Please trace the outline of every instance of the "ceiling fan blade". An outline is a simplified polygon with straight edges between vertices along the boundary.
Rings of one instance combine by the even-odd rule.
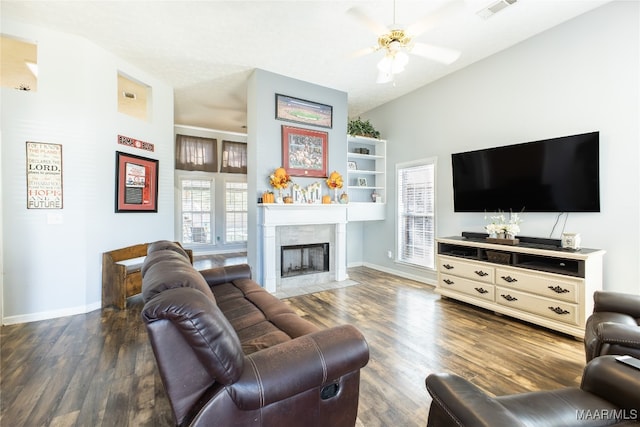
[[[372,19],[358,7],[353,7],[349,9],[348,8],[347,13],[367,27],[377,36],[384,34],[388,32],[388,28],[384,25],[377,22]]]
[[[465,9],[463,0],[453,0],[444,5],[433,12],[427,15],[418,21],[410,25],[406,29],[406,33],[412,37],[416,37],[428,30],[437,26],[444,22],[446,22],[461,11]]]
[[[412,54],[436,61],[448,65],[454,62],[459,58],[461,53],[456,50],[423,43],[415,43],[409,51]]]
[[[376,46],[371,46],[373,47],[369,47],[357,50],[349,55],[350,58],[356,58],[364,56],[374,52],[380,49]]]

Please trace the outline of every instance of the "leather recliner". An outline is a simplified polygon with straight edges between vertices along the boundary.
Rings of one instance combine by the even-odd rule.
[[[426,387],[433,399],[428,418],[428,427],[516,427],[520,426],[569,427],[625,426],[640,425],[640,370],[618,362],[615,355],[597,357],[585,367],[580,387],[571,387],[550,391],[539,391],[496,397],[491,397],[475,385],[456,375],[443,373],[429,375],[426,379]]]
[[[609,354],[630,355],[640,359],[640,295],[631,294],[608,291],[595,291],[594,296],[594,310],[587,320],[585,325],[584,348],[587,362],[599,356]]]
[[[359,395],[360,369],[368,363],[369,350],[363,335],[352,325],[344,325],[322,329],[299,316],[286,304],[267,292],[251,279],[249,265],[233,265],[201,271],[194,269],[183,250],[170,242],[162,241],[150,245],[142,270],[144,307],[142,313],[162,381],[173,412],[175,424],[181,426],[298,426],[311,427],[328,426],[351,427],[356,423]]]

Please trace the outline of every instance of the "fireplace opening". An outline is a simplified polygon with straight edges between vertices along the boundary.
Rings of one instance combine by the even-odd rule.
[[[288,277],[325,272],[329,272],[329,243],[321,243],[317,244],[293,245],[281,247],[281,277]]]

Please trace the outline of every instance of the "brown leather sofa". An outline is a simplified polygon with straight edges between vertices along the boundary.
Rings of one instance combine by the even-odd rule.
[[[177,425],[204,426],[353,426],[356,421],[359,395],[360,369],[367,364],[369,357],[368,345],[360,332],[350,325],[321,329],[300,317],[285,304],[267,292],[251,279],[251,271],[248,265],[230,266],[201,271],[194,269],[183,249],[171,242],[163,241],[149,245],[148,254],[142,267],[144,308],[142,314],[163,384],[170,401]]]
[[[640,295],[608,291],[595,291],[594,296],[594,311],[586,321],[584,343],[586,358],[587,362],[598,356],[607,354],[630,355],[640,359]]]
[[[428,427],[516,427],[520,426],[569,427],[622,426],[640,425],[640,370],[618,362],[612,355],[595,358],[585,368],[580,387],[570,387],[557,390],[532,392],[496,397],[491,397],[480,389],[466,380],[454,374],[431,374],[426,379],[426,387],[433,400],[429,411]]]

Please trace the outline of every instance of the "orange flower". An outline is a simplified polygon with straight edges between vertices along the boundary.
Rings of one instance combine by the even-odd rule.
[[[327,186],[332,189],[336,189],[337,188],[339,189],[343,187],[343,179],[341,175],[336,171],[333,171],[330,175],[326,180]]]
[[[291,179],[284,168],[280,167],[275,170],[273,174],[270,175],[270,184],[273,188],[278,189],[283,189],[288,187],[288,185],[291,181]]]

